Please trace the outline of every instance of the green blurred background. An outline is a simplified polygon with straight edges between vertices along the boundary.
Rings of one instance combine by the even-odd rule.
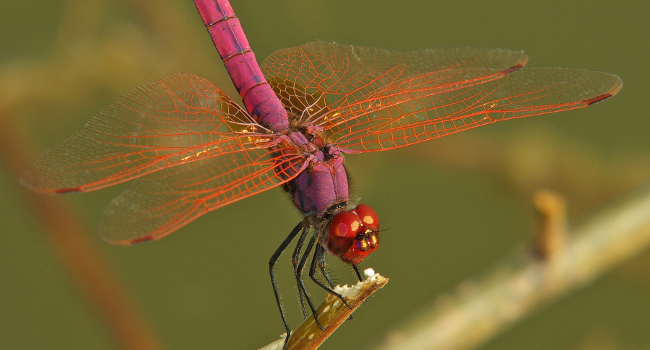
[[[358,349],[380,341],[399,322],[470,276],[478,275],[532,236],[535,220],[531,194],[538,188],[550,188],[566,195],[571,221],[577,224],[597,209],[642,185],[650,173],[649,60],[650,2],[644,1],[333,1],[231,1],[260,61],[275,50],[318,40],[399,50],[460,46],[524,49],[530,57],[529,66],[578,67],[620,74],[625,86],[618,96],[590,108],[513,121],[390,152],[346,157],[355,193],[376,209],[386,230],[381,248],[365,263],[392,280],[325,343],[322,349]],[[191,0],[81,1],[2,1],[0,7],[0,118],[11,118],[40,152],[75,132],[95,112],[134,87],[176,72],[193,73],[209,79],[232,96],[237,96]],[[210,213],[161,241],[130,247],[114,247],[92,237],[141,307],[161,340],[170,349],[249,349],[264,346],[283,332],[267,274],[268,258],[300,217],[279,188]],[[63,267],[40,222],[24,198],[25,191],[0,162],[0,349],[110,349],[116,346],[99,317]],[[637,349],[650,347],[650,254],[642,254],[585,289],[579,290],[492,340],[482,349]],[[126,185],[90,193],[64,196],[81,213],[86,227],[95,227],[104,208]],[[280,282],[292,326],[300,323],[287,258],[280,261]],[[339,283],[355,282],[353,276],[339,263],[330,264]],[[317,300],[323,295],[309,284]]]

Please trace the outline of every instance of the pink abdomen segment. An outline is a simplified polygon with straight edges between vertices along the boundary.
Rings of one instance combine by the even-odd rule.
[[[210,35],[229,73],[231,78],[241,97],[247,110],[257,122],[277,132],[289,129],[289,123],[286,110],[282,105],[263,75],[240,24],[239,20],[235,15],[228,1],[216,0],[195,0],[195,4]]]

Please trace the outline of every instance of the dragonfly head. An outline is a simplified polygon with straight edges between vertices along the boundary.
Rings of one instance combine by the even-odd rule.
[[[379,246],[379,223],[377,215],[371,207],[360,203],[357,207],[351,210],[340,212],[331,219],[327,226],[321,243],[328,253],[338,256],[345,262],[353,264],[359,264],[371,253]]]

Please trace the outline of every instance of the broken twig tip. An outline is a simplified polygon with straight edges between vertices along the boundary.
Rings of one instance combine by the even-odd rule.
[[[538,190],[534,196],[534,204],[539,216],[539,227],[534,240],[534,246],[535,252],[539,258],[546,261],[550,260],[556,255],[563,250],[566,243],[567,220],[565,199],[562,195],[548,190]]]
[[[315,322],[313,317],[309,317],[295,330],[291,334],[286,347],[287,350],[308,350],[317,349],[354,311],[360,305],[374,293],[388,282],[388,279],[377,273],[373,269],[369,268],[364,271],[365,279],[352,286],[336,286],[333,290],[343,296],[351,308],[349,308],[342,303],[339,298],[329,293],[317,310],[318,321],[325,327],[325,331],[320,330]],[[259,350],[278,350],[283,348],[286,333],[280,339]]]

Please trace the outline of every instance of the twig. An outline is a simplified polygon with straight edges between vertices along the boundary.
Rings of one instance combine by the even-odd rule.
[[[566,204],[564,199],[561,195],[545,190],[539,190],[534,197],[534,203],[540,218],[539,230],[533,243],[535,252],[542,260],[550,260],[557,254],[563,251],[565,247],[566,241],[567,221],[566,216]]]
[[[286,348],[288,350],[311,350],[316,349],[355,311],[358,306],[376,291],[384,286],[388,281],[388,279],[376,273],[371,269],[367,269],[363,272],[367,278],[351,287],[345,286],[337,286],[334,290],[344,296],[352,309],[349,308],[342,303],[339,298],[331,294],[327,295],[324,301],[317,310],[319,322],[326,328],[325,331],[321,331],[316,324],[313,317],[309,317],[292,333]],[[284,334],[282,338],[260,349],[261,350],[281,350],[284,344]]]
[[[461,133],[452,137],[439,139],[436,143],[436,152],[430,152],[430,148],[414,146],[403,148],[402,155],[413,158],[418,162],[453,169],[488,175],[507,186],[523,203],[528,202],[531,194],[540,188],[552,188],[561,193],[570,201],[573,215],[585,215],[633,190],[638,187],[650,176],[650,159],[647,152],[637,152],[624,155],[609,155],[594,152],[593,147],[570,138],[565,138],[544,129],[524,129],[507,135],[493,135],[482,133]]]
[[[554,252],[547,261],[540,258],[531,250],[515,252],[505,263],[498,266],[484,278],[477,282],[466,282],[462,283],[474,292],[439,298],[437,305],[427,308],[425,312],[412,320],[402,330],[394,332],[386,343],[376,349],[389,350],[406,349],[410,350],[429,349],[471,349],[483,343],[535,311],[577,288],[583,287],[618,264],[645,250],[650,244],[650,188],[631,196],[594,217],[588,222],[571,233],[563,249]]]
[[[63,262],[63,266],[74,280],[78,283],[90,302],[98,311],[120,348],[134,350],[162,349],[163,347],[134,301],[113,273],[110,265],[101,252],[91,243],[89,237],[95,237],[80,224],[79,218],[64,199],[35,193],[23,189],[24,200],[44,227],[43,232]],[[8,167],[18,187],[18,179],[34,157],[34,152],[30,152],[33,148],[28,139],[14,126],[10,117],[0,112],[0,157]]]

